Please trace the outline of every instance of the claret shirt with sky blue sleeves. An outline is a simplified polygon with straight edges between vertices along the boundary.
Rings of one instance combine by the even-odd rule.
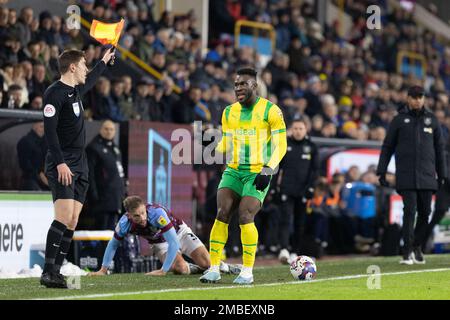
[[[166,272],[168,272],[173,262],[180,247],[179,241],[177,237],[177,233],[183,221],[173,216],[169,210],[157,204],[149,204],[146,206],[147,214],[147,225],[144,227],[133,222],[128,214],[124,214],[119,221],[116,226],[113,239],[109,242],[104,255],[102,266],[107,268],[109,267],[121,240],[128,234],[138,235],[146,239],[151,244],[159,243],[167,241],[169,247],[162,269]]]

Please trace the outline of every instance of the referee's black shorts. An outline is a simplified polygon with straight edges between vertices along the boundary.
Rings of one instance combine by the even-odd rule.
[[[89,185],[88,175],[89,171],[86,154],[85,152],[73,153],[63,151],[63,154],[65,162],[73,173],[71,185],[65,186],[58,182],[58,173],[56,165],[53,161],[50,153],[47,153],[45,164],[45,174],[48,180],[49,186],[52,192],[53,202],[59,199],[72,199],[84,204]]]

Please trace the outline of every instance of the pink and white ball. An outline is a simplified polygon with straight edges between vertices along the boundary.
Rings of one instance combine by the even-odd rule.
[[[317,267],[313,259],[307,256],[299,256],[291,262],[290,267],[290,271],[293,277],[297,280],[312,280],[316,277],[317,271]]]

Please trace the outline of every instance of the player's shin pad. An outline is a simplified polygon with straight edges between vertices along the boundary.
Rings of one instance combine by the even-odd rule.
[[[216,219],[210,234],[210,257],[212,266],[219,266],[223,249],[227,241],[228,235],[228,224],[227,224]]]
[[[241,239],[243,251],[243,267],[253,267],[257,248],[258,236],[258,232],[256,227],[254,223],[247,223],[249,224],[240,225],[241,231]]]

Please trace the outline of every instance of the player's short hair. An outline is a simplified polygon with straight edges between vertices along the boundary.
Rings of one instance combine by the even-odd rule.
[[[134,212],[137,208],[143,204],[144,204],[144,202],[142,198],[138,196],[128,196],[123,202],[124,209],[128,212]]]
[[[254,69],[249,67],[244,67],[246,68],[241,68],[237,70],[237,75],[248,75],[256,79],[257,73],[258,72]]]
[[[61,75],[66,73],[69,69],[70,64],[77,64],[84,56],[84,52],[79,50],[73,49],[69,49],[71,50],[66,50],[60,54],[58,61],[58,65],[59,71]]]

